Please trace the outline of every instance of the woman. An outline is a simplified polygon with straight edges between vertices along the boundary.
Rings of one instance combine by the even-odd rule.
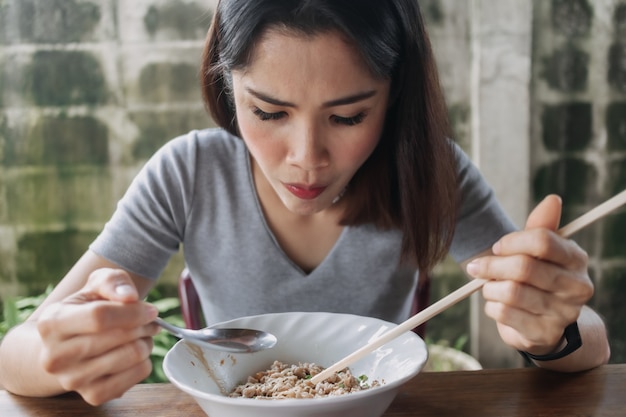
[[[134,181],[103,232],[29,320],[9,333],[0,347],[1,382],[8,390],[22,395],[45,396],[74,390],[93,405],[118,397],[150,373],[151,338],[159,330],[151,323],[158,311],[142,301],[172,254],[184,243],[185,259],[199,292],[208,323],[244,315],[293,310],[325,310],[374,316],[398,322],[407,318],[418,269],[428,270],[449,252],[472,276],[491,279],[483,288],[486,314],[496,320],[503,342],[533,357],[539,366],[570,372],[597,366],[608,361],[609,349],[604,324],[585,304],[593,293],[585,251],[554,233],[560,220],[561,201],[550,195],[531,214],[523,231],[516,231],[467,157],[447,139],[446,113],[429,41],[415,0],[324,1],[222,0],[218,5],[205,49],[202,72],[204,98],[213,118],[223,129],[202,130],[174,139],[155,154]],[[574,342],[580,334],[582,347]]]

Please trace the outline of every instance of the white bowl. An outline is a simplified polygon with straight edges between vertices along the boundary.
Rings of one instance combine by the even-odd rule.
[[[275,360],[288,364],[307,362],[328,367],[395,326],[395,324],[377,319],[346,314],[293,312],[262,315],[241,318],[218,324],[213,327],[235,327],[259,329],[273,333],[278,339],[276,346],[268,350],[246,354],[236,354],[198,348],[180,340],[167,354],[163,364],[164,371],[170,381],[180,389],[192,396],[209,417],[316,417],[345,417],[349,416],[378,417],[384,413],[403,384],[418,374],[426,362],[428,355],[425,343],[413,332],[406,333],[349,366],[354,376],[365,374],[370,382],[376,380],[382,384],[378,387],[343,395],[310,399],[283,399],[267,400],[227,397],[228,393],[254,373],[268,369]]]

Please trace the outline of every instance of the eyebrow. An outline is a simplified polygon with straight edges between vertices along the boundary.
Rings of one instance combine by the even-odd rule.
[[[322,107],[331,107],[352,104],[369,98],[375,95],[378,92],[375,90],[368,91],[362,92],[356,94],[336,99],[323,103]],[[246,91],[257,98],[270,104],[287,107],[297,107],[295,104],[272,97],[267,94],[256,91],[251,88],[247,87]]]

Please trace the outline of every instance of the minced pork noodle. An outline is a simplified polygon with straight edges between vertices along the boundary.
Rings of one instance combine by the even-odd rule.
[[[240,397],[260,399],[314,398],[342,395],[368,389],[379,385],[378,380],[368,384],[366,375],[355,377],[348,368],[338,372],[324,381],[314,384],[310,381],[311,377],[323,371],[323,367],[310,363],[299,363],[291,366],[275,360],[270,369],[258,372],[248,378],[246,382],[236,387],[228,396],[233,397]]]

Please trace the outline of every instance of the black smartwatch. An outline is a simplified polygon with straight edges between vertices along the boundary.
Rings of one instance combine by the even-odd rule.
[[[578,349],[582,346],[582,341],[577,323],[576,321],[566,327],[564,331],[564,337],[566,341],[566,346],[562,349],[560,351],[544,355],[534,355],[523,351],[519,351],[521,355],[525,357],[529,361],[533,360],[538,361],[550,361],[560,359],[570,354]]]

